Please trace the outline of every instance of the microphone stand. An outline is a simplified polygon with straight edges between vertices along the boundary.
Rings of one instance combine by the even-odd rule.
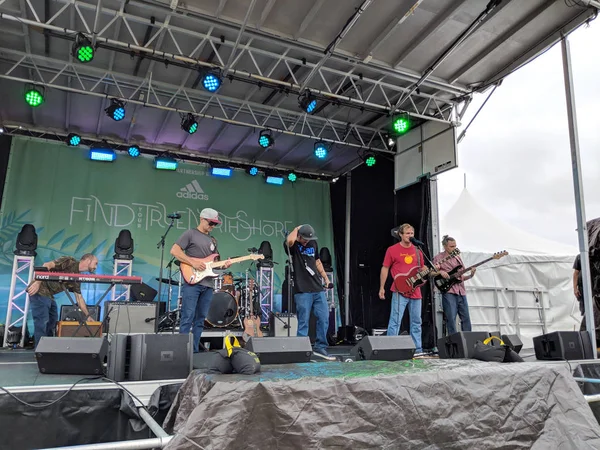
[[[290,325],[291,305],[294,282],[294,271],[292,258],[291,253],[291,248],[287,242],[287,234],[284,238],[284,244],[288,258],[287,270],[288,272],[288,284],[287,288],[288,294],[288,304],[287,327],[287,336],[290,337]]]
[[[158,329],[159,315],[160,305],[162,294],[162,283],[163,273],[164,255],[165,239],[170,230],[174,224],[175,218],[171,218],[171,222],[168,227],[164,234],[157,245],[157,248],[161,248],[161,253],[159,274],[158,295],[158,303],[156,308],[155,319],[155,333],[158,333]]]

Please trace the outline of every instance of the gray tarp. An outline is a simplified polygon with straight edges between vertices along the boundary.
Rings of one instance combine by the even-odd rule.
[[[413,360],[393,362],[369,361],[346,363],[318,363],[266,367],[262,374],[252,376],[230,375],[211,375],[195,371],[184,383],[164,423],[165,430],[177,436],[167,445],[166,450],[180,449],[303,448],[451,449],[513,449],[517,448],[550,449],[600,449],[600,428],[566,364],[523,363],[519,364],[484,363],[472,360]]]

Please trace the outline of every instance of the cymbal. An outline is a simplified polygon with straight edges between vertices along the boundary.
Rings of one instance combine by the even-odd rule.
[[[162,283],[165,284],[178,285],[179,283],[178,281],[166,278],[162,278]],[[156,277],[155,280],[160,281],[161,281],[160,278]]]

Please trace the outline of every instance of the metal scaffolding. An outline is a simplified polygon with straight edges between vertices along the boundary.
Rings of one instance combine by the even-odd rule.
[[[14,255],[9,294],[5,327],[3,345],[7,347],[7,338],[11,327],[17,326],[21,326],[21,338],[19,344],[20,347],[24,347],[26,333],[27,317],[29,309],[30,298],[26,291],[29,284],[33,279],[34,267],[34,256],[24,256]],[[26,273],[27,277],[23,277]]]
[[[274,275],[272,267],[260,267],[257,271],[257,280],[260,299],[261,313],[261,324],[268,324],[269,322],[270,315],[273,309],[274,279],[273,275]]]
[[[113,267],[113,275],[117,276],[132,276],[133,260],[115,259]],[[130,301],[130,291],[131,285],[126,285],[120,284],[118,285],[114,285],[111,291],[111,301]]]

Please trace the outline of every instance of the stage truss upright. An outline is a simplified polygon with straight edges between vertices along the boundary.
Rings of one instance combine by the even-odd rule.
[[[7,347],[7,340],[10,328],[14,326],[21,326],[21,338],[19,344],[20,347],[24,347],[26,331],[27,317],[29,309],[29,295],[25,290],[33,278],[34,266],[34,256],[23,256],[15,255],[14,257],[9,294],[5,327],[3,345]],[[27,278],[22,277],[27,273]]]
[[[132,276],[132,272],[133,260],[114,259],[113,275],[124,276]],[[130,285],[116,285],[112,287],[111,297],[111,301],[130,301]]]
[[[274,273],[272,267],[260,267],[257,271],[258,286],[259,290],[261,314],[261,324],[268,324],[270,314],[273,308],[273,299]]]

